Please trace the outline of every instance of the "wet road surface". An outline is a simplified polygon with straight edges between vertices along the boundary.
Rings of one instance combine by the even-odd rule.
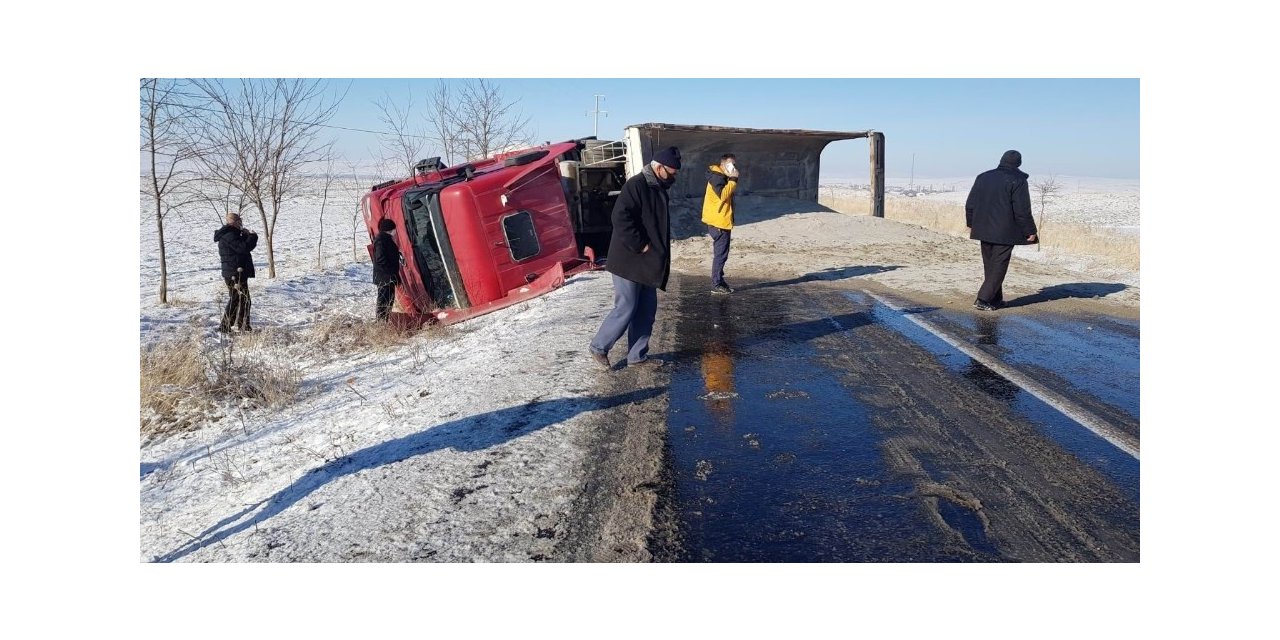
[[[1049,315],[1027,306],[1012,312],[985,313],[914,307],[859,290],[856,284],[800,280],[786,284],[735,282],[739,292],[729,296],[710,295],[704,278],[676,276],[660,313],[673,313],[675,346],[663,356],[671,360],[667,463],[670,482],[659,503],[666,530],[654,536],[651,551],[659,561],[1135,561],[1139,560],[1138,323],[1102,317]]]

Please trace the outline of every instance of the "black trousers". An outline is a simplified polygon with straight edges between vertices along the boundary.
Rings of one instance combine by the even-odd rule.
[[[384,321],[389,320],[389,314],[393,306],[396,283],[383,283],[377,285],[377,319]]]
[[[977,301],[993,305],[1004,303],[1002,285],[1006,276],[1014,245],[1003,245],[981,241],[981,253],[983,261],[985,279],[977,295]]]
[[[251,330],[249,318],[251,301],[246,279],[237,276],[223,279],[228,289],[229,299],[221,320],[221,330],[229,331],[233,326],[241,330]]]
[[[721,284],[723,280],[723,270],[728,258],[731,241],[731,231],[708,225],[708,232],[713,241],[713,256],[711,277],[713,286]]]

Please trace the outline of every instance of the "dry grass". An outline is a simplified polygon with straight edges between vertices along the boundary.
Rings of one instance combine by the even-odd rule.
[[[374,320],[352,316],[336,316],[327,320],[316,323],[310,330],[305,340],[313,347],[337,354],[349,354],[357,351],[384,350],[405,344],[417,332]]]
[[[1046,249],[1073,255],[1089,257],[1120,268],[1136,270],[1140,268],[1140,237],[1114,231],[1067,223],[1049,222],[1041,229],[1041,246]],[[959,237],[968,237],[964,221],[964,211],[962,205],[910,198],[885,197],[885,218]],[[836,196],[822,193],[818,203],[842,213],[870,215],[870,203],[867,197]]]
[[[271,342],[271,337],[258,335],[229,337],[216,342],[207,340],[198,332],[192,331],[182,336],[144,349],[140,356],[140,430],[144,435],[154,436],[188,429],[202,422],[228,403],[276,409],[298,397],[300,375],[289,359],[276,352],[253,347],[250,339],[260,344]]]
[[[356,316],[336,316],[301,330],[283,328],[265,330],[210,339],[195,325],[176,338],[145,348],[140,357],[141,432],[145,436],[152,437],[191,429],[215,420],[238,407],[278,408],[296,400],[300,395],[301,381],[299,363],[316,360],[316,356],[341,356],[357,352],[377,352],[403,346],[424,332],[431,338],[445,338],[452,328],[431,326],[414,331]],[[421,370],[429,361],[421,341],[413,343],[410,352],[416,370]]]
[[[189,415],[203,412],[212,406],[212,402],[208,395],[209,375],[204,345],[198,334],[193,332],[189,336],[142,351],[140,361],[141,430],[145,433],[159,433],[188,426]]]
[[[838,196],[826,189],[820,189],[818,203],[823,206],[844,213],[862,215],[871,215],[870,198],[865,196],[860,197]]]

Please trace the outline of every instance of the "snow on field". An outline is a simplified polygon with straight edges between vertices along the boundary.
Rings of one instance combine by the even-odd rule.
[[[322,221],[320,196],[308,195],[285,207],[276,223],[275,254],[278,279],[267,278],[266,239],[259,213],[252,209],[243,212],[245,228],[259,232],[260,240],[254,255],[257,276],[248,283],[252,300],[252,324],[258,328],[297,326],[316,319],[320,313],[351,313],[372,316],[371,273],[366,246],[369,240],[363,222],[355,219],[358,193],[369,185],[346,183],[336,186],[326,203]],[[140,331],[143,344],[168,336],[194,323],[210,332],[216,327],[226,300],[226,288],[221,278],[218,253],[212,235],[222,224],[221,216],[210,208],[172,214],[165,225],[169,307],[157,304],[160,273],[158,242],[154,212],[143,206],[140,223]]]
[[[1055,199],[1047,204],[1046,211],[1050,220],[1101,228],[1113,228],[1128,233],[1137,233],[1140,220],[1139,180],[1065,176],[1056,176],[1055,180],[1061,187]],[[921,200],[963,205],[975,176],[958,178],[886,179],[886,192],[891,197],[911,197]],[[869,197],[869,191],[865,182],[834,178],[823,178],[819,192],[824,196],[847,197]],[[1033,211],[1039,216],[1039,203],[1032,189]],[[1032,184],[1048,176],[1031,175],[1028,182]]]
[[[298,361],[305,382],[301,401],[278,411],[249,410],[246,421],[233,414],[190,433],[143,445],[141,452],[141,555],[143,560],[462,561],[482,560],[523,561],[550,554],[554,540],[537,534],[564,521],[581,482],[583,452],[577,443],[591,413],[610,403],[645,399],[657,393],[641,389],[624,398],[593,398],[596,369],[588,367],[582,350],[610,299],[606,274],[591,273],[548,295],[468,322],[443,339],[424,333],[390,352],[359,352],[345,358]],[[566,327],[563,317],[582,320]]]
[[[307,342],[307,330],[332,317],[373,318],[374,293],[368,260],[352,264],[351,208],[336,209],[324,219],[324,267],[317,265],[318,201],[289,208],[279,221],[277,279],[266,278],[264,241],[254,253],[259,276],[251,282],[255,336],[235,336],[239,349],[295,370],[302,380],[298,402],[274,410],[245,405],[222,406],[186,432],[159,438],[143,437],[140,448],[140,559],[181,561],[522,560],[548,556],[573,500],[581,488],[584,432],[593,414],[603,408],[651,398],[659,392],[640,388],[602,398],[597,390],[600,372],[589,365],[584,348],[611,303],[610,279],[603,271],[581,275],[553,293],[439,332],[422,332],[386,349],[331,353]],[[176,219],[167,229],[171,306],[157,304],[154,222],[143,213],[140,329],[142,345],[149,348],[193,328],[215,347],[222,294],[212,215]],[[246,216],[246,227],[261,227]]]
[[[438,332],[423,332],[380,349],[329,350],[312,339],[316,326],[340,317],[366,321],[374,316],[374,295],[363,224],[352,226],[357,196],[366,185],[347,185],[319,220],[319,198],[309,197],[284,209],[276,230],[277,279],[267,278],[265,236],[254,253],[259,276],[251,282],[253,336],[234,336],[235,348],[293,370],[301,380],[297,401],[275,410],[243,403],[220,406],[180,433],[164,437],[140,436],[140,559],[183,561],[431,561],[520,560],[548,558],[586,479],[585,443],[601,410],[654,399],[662,392],[628,380],[624,391],[603,391],[601,372],[588,364],[585,346],[613,301],[609,275],[601,271],[577,276],[552,293]],[[729,274],[748,271],[767,277],[848,271],[882,287],[949,296],[967,305],[981,273],[972,242],[883,219],[834,213],[811,202],[743,196]],[[215,331],[225,298],[213,232],[222,222],[208,211],[173,217],[166,227],[170,305],[157,303],[158,255],[154,220],[144,207],[140,217],[140,342],[148,350],[194,330],[215,353],[222,339]],[[675,203],[673,267],[705,272],[710,254],[694,202]],[[1049,266],[1015,264],[1005,288],[1019,295],[1083,278]],[[1118,304],[1137,305],[1136,288],[1108,297]],[[247,214],[244,223],[261,234],[261,221]],[[1136,227],[1136,187],[1132,190],[1133,221]]]

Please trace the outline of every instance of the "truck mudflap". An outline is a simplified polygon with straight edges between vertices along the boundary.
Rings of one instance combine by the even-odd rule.
[[[601,269],[603,265],[596,262],[593,254],[589,249],[585,257],[556,264],[525,285],[510,291],[502,298],[486,303],[463,309],[454,308],[440,309],[428,314],[421,314],[394,312],[390,313],[390,322],[395,326],[408,329],[417,329],[429,324],[450,325],[527,301],[561,287],[568,278],[583,272]]]

